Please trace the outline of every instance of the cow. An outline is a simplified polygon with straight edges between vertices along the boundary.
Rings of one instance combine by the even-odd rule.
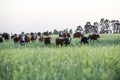
[[[46,45],[50,45],[51,41],[51,37],[45,37],[44,40],[44,44]]]
[[[70,39],[71,36],[70,33],[61,33],[63,32],[60,33],[58,38],[56,38],[56,46],[61,45],[62,46],[63,45],[68,46],[66,45],[70,45],[71,41],[71,37]]]
[[[21,45],[25,45],[25,36],[26,35],[22,34],[18,36],[20,36],[20,43]]]
[[[98,41],[97,37],[98,38],[100,38],[99,34],[92,34],[87,37],[90,39],[91,42],[93,39],[93,43],[96,39]]]
[[[11,35],[11,39],[15,38],[14,37],[14,35]]]
[[[62,33],[64,34],[61,36],[65,38],[68,34],[69,33]]]
[[[88,44],[90,42],[88,40],[90,39],[87,37],[82,36],[80,37],[81,39],[81,44],[84,43],[84,44]]]
[[[37,38],[37,34],[35,33],[31,33],[31,41],[34,42]]]
[[[12,37],[13,40],[15,44],[19,42],[20,40],[20,36],[19,36],[16,34],[15,33]]]
[[[25,35],[25,41],[26,43],[30,43],[31,39],[31,37],[27,35]]]
[[[10,36],[8,33],[4,32],[2,35],[4,39],[5,40],[9,40]]]
[[[61,45],[62,46],[63,45],[65,40],[64,39],[63,37],[59,37],[57,38],[56,39],[56,46]]]
[[[40,35],[39,40],[40,41],[44,41],[44,36],[42,35],[44,34]]]
[[[64,38],[65,42],[64,41],[65,46],[70,45],[71,41],[71,38],[70,37],[66,37]]]
[[[61,45],[61,46],[66,45],[64,46],[70,45],[71,39],[68,37],[63,38],[65,37],[59,37],[57,38],[56,39],[56,46]]]
[[[59,33],[59,37],[65,37],[63,38],[67,37],[71,37],[70,33],[61,33],[63,32]]]
[[[41,33],[46,36],[49,36],[49,32],[48,31],[46,32]]]
[[[77,32],[73,34],[73,37],[75,38],[79,38],[84,35],[79,32]]]
[[[0,43],[4,42],[3,41],[3,37],[1,33],[0,35]]]

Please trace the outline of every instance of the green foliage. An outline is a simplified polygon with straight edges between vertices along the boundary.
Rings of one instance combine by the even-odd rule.
[[[26,46],[21,46],[18,44],[14,44],[12,40],[10,41],[5,42],[1,44],[0,45],[0,80],[119,80],[120,78],[120,35],[118,34],[107,35],[109,34],[105,35],[100,35],[101,37],[97,43],[97,41],[93,42],[90,42],[89,45],[81,45],[79,42],[81,41],[78,39],[73,39],[72,37],[72,42],[70,46],[64,47],[66,46],[60,47],[62,46],[56,47],[55,44],[55,40],[56,36],[51,36],[52,38],[52,42],[50,46],[46,46],[41,42],[36,41],[36,42],[28,44],[24,45]]]

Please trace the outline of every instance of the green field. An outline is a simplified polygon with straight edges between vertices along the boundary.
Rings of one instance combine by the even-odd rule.
[[[100,37],[99,41],[91,42],[90,41],[89,45],[81,45],[79,42],[81,41],[78,39],[72,39],[71,45],[66,47],[65,46],[61,47],[56,47],[55,44],[55,40],[56,36],[50,36],[52,37],[52,41],[50,46],[45,46],[44,43],[37,41],[33,43],[27,44],[25,46],[21,46],[18,44],[14,44],[12,40],[4,42],[5,43],[0,44],[0,80],[120,80],[120,34],[101,34]]]

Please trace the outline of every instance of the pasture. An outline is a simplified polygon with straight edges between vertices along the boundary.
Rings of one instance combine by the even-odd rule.
[[[81,45],[79,39],[76,39],[72,38],[72,41],[70,46],[68,46],[56,47],[55,42],[55,40],[56,36],[54,35],[50,36],[52,37],[52,41],[50,46],[45,46],[44,43],[37,41],[33,43],[27,44],[24,46],[22,46],[18,44],[14,44],[12,40],[8,41],[3,42],[5,43],[0,43],[0,80],[120,80],[120,34],[101,34],[99,40],[94,42],[90,42],[89,45],[85,44]]]

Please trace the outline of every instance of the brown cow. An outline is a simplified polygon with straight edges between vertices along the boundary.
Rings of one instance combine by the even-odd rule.
[[[18,34],[13,34],[15,35],[12,35],[12,38],[15,44],[19,42],[20,40],[20,36],[16,35]]]
[[[31,37],[27,35],[25,35],[25,41],[26,43],[30,43],[31,39]]]
[[[30,43],[31,38],[29,36],[25,35],[25,36],[24,40],[23,40],[21,35],[19,35],[15,34],[11,36],[15,44],[19,42],[20,42],[20,44]]]
[[[91,34],[93,35],[90,35],[87,37],[91,40],[89,41],[94,40],[92,41],[97,40],[98,41],[97,37],[98,38],[100,38],[99,34]]]
[[[31,41],[34,42],[37,38],[37,34],[35,33],[31,33]]]
[[[63,37],[59,37],[61,38],[56,38],[56,46],[61,45],[62,46],[63,45],[65,40],[64,39]]]
[[[75,38],[79,38],[84,35],[79,32],[77,32],[73,34],[73,37]]]
[[[46,45],[50,45],[51,41],[51,37],[45,37],[44,40],[44,44]]]
[[[68,37],[63,38],[65,37],[59,37],[57,38],[56,39],[56,46],[61,45],[62,47],[65,43],[65,46],[70,45],[71,39]]]
[[[70,33],[61,33],[63,34],[60,33],[58,38],[56,38],[56,46],[61,45],[61,46],[65,44],[65,46],[70,45],[71,41],[71,40],[70,36],[71,37]]]

